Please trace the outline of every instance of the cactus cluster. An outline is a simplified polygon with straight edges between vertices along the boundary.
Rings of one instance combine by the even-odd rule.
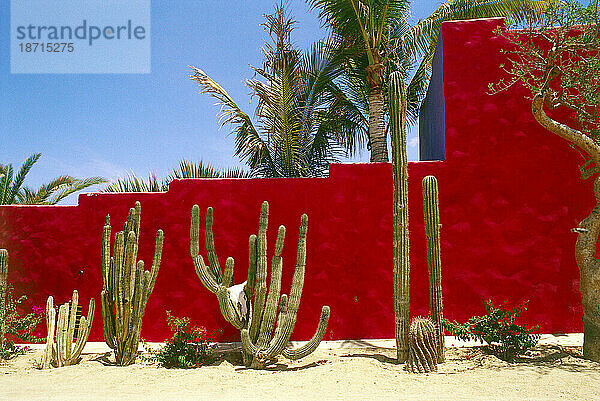
[[[407,363],[405,367],[409,372],[416,373],[427,373],[437,370],[438,346],[437,331],[433,322],[428,318],[417,317],[411,322],[409,336],[409,354]]]
[[[6,304],[6,300],[8,289],[7,281],[8,267],[8,251],[5,249],[0,249],[0,348],[4,343],[6,331],[5,322]]]
[[[77,364],[81,359],[80,355],[87,341],[93,321],[95,308],[95,302],[93,298],[90,299],[87,318],[82,316],[77,320],[77,315],[79,296],[77,290],[74,289],[71,302],[60,305],[57,318],[53,297],[49,296],[47,300],[46,311],[46,317],[47,333],[46,346],[41,364],[41,368],[58,367],[67,366]]]
[[[423,190],[424,212],[424,219],[426,235],[428,268],[429,275],[430,295],[430,315],[436,329],[438,357],[436,362],[443,363],[445,359],[444,342],[444,332],[442,324],[443,318],[443,302],[441,282],[440,228],[438,189],[437,179],[433,176],[426,176],[422,182]]]
[[[296,322],[304,282],[308,218],[306,214],[302,215],[298,243],[296,265],[289,297],[285,294],[281,294],[281,282],[283,262],[281,254],[286,230],[284,226],[279,227],[270,274],[270,284],[268,290],[266,285],[268,267],[267,252],[267,235],[269,208],[268,202],[264,201],[262,205],[259,222],[258,235],[251,235],[249,239],[249,263],[247,280],[239,284],[234,284],[233,259],[228,257],[224,273],[220,267],[214,244],[212,207],[207,209],[205,228],[205,242],[209,267],[199,253],[199,206],[193,205],[190,232],[190,251],[197,274],[205,287],[216,295],[224,318],[236,328],[241,330],[244,363],[251,368],[264,368],[279,355],[293,360],[305,357],[316,349],[324,336],[330,313],[329,306],[323,306],[319,323],[315,334],[309,342],[297,349],[287,347]]]
[[[108,346],[114,350],[117,365],[125,366],[134,363],[136,358],[138,349],[143,315],[150,295],[153,290],[157,277],[160,265],[163,245],[163,231],[159,229],[156,236],[154,257],[151,270],[145,270],[143,260],[137,261],[138,244],[139,240],[141,207],[139,202],[135,202],[135,207],[130,209],[128,217],[123,230],[115,235],[113,254],[111,257],[111,233],[110,216],[108,215],[103,229],[102,244],[102,265],[103,287],[101,298],[105,340]]]
[[[408,162],[406,148],[406,114],[407,110],[406,95],[406,89],[401,72],[391,72],[388,89],[390,120],[389,124],[392,147],[393,197],[394,254],[393,267],[395,330],[398,363],[405,362],[408,356],[410,346],[409,335],[410,300],[409,220],[408,207]],[[441,274],[439,227],[439,215],[437,182],[434,176],[428,176],[423,179],[424,212],[427,242],[428,265],[430,285],[430,300],[431,316],[437,329],[438,361],[444,362],[444,338],[441,323],[443,318],[442,309]]]
[[[437,181],[434,176],[427,176],[422,180],[424,209],[424,219],[426,235],[430,296],[430,320],[420,317],[414,318],[410,326],[409,341],[409,354],[406,369],[414,373],[425,373],[437,370],[437,364],[445,361],[444,333],[442,324],[443,316],[443,307],[441,277],[440,234],[438,190]]]

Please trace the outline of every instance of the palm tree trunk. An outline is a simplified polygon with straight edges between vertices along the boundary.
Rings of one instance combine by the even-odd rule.
[[[370,162],[389,162],[386,135],[386,130],[384,112],[384,98],[382,88],[384,66],[378,63],[367,66],[367,83],[369,90],[368,100],[369,114],[369,128]]]
[[[387,144],[385,132],[384,107],[384,100],[381,85],[378,85],[369,89],[369,128],[370,158],[370,162],[389,162],[388,155]]]
[[[588,217],[584,219],[574,231],[578,233],[575,249],[576,261],[580,271],[580,290],[583,310],[584,340],[584,357],[593,361],[600,362],[600,261],[595,257],[598,238],[600,234],[600,176],[597,176],[594,187],[597,204]],[[543,109],[544,101],[543,97],[539,94],[534,97],[532,104],[532,112],[539,124],[548,130],[583,149],[591,158],[595,162],[596,166],[600,166],[600,147],[589,137],[582,132],[560,123],[550,118]]]

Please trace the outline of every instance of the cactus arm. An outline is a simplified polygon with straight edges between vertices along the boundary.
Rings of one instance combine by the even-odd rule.
[[[269,205],[267,201],[264,201],[261,208],[261,212],[259,222],[259,227],[257,239],[257,268],[253,312],[249,330],[250,338],[254,341],[258,339],[259,330],[261,326],[267,291],[266,285],[267,269],[267,233],[268,225]]]
[[[46,311],[46,324],[47,328],[46,347],[45,346],[42,362],[42,370],[50,367],[52,363],[52,359],[54,343],[55,325],[56,313],[53,302],[53,297],[49,296],[47,300]]]
[[[438,184],[435,176],[428,176],[423,179],[424,220],[426,234],[428,266],[430,289],[430,302],[431,318],[436,328],[437,333],[437,363],[443,363],[445,359],[444,340],[444,332],[442,324],[443,318],[443,301],[441,279],[440,231]]]
[[[127,239],[125,247],[125,263],[123,268],[124,272],[122,278],[121,285],[123,296],[123,313],[121,322],[122,324],[122,338],[125,342],[129,336],[129,332],[132,315],[132,309],[133,302],[132,297],[136,295],[134,294],[135,270],[136,261],[134,256],[135,252],[135,245],[137,238],[134,232],[130,231],[127,235]]]
[[[257,341],[262,318],[262,313],[264,309],[264,300],[262,304],[262,308],[260,308],[260,305],[257,305],[256,299],[266,299],[266,287],[264,283],[261,284],[258,284],[255,288],[255,302],[253,306],[252,314],[250,315],[249,330],[250,337],[255,341]]]
[[[410,271],[409,256],[409,225],[408,202],[408,172],[406,144],[406,88],[400,72],[393,72],[390,77],[388,90],[389,98],[390,124],[390,133],[392,145],[393,185],[394,254],[393,267],[395,330],[397,353],[397,358],[400,363],[406,361],[408,354],[409,319],[410,309],[409,286]]]
[[[138,320],[143,313],[143,308],[146,297],[143,286],[144,268],[144,263],[141,259],[137,264],[137,267],[135,275],[135,281],[134,288],[137,290],[134,292],[134,296],[132,300],[132,309],[134,312],[132,315],[132,319],[130,323],[130,333],[134,330]]]
[[[263,348],[269,343],[277,315],[278,302],[280,297],[282,272],[282,259],[281,255],[283,248],[285,236],[285,228],[282,224],[279,228],[275,248],[274,255],[272,259],[271,277],[270,285],[262,320],[261,327],[259,331],[258,347]]]
[[[196,273],[199,278],[205,287],[211,292],[216,294],[219,285],[217,283],[214,279],[204,262],[202,255],[197,255],[193,260]]]
[[[273,338],[279,337],[283,334],[279,333],[283,330],[284,326],[285,319],[287,311],[288,297],[286,294],[281,294],[279,305],[279,309],[277,322]]]
[[[130,208],[128,214],[128,216],[125,222],[123,232],[126,234],[132,231],[133,221],[133,216],[135,212],[135,210],[134,208]]]
[[[80,319],[77,339],[70,354],[69,354],[68,358],[66,362],[67,365],[73,365],[79,362],[81,352],[87,340],[87,336],[85,334],[85,330],[89,330],[89,324],[86,318],[82,316]]]
[[[298,243],[296,265],[295,271],[293,277],[292,286],[288,302],[288,314],[291,312],[296,314],[300,304],[304,281],[306,262],[306,242],[308,223],[308,216],[304,213],[301,217],[301,222]]]
[[[243,349],[249,354],[254,356],[258,354],[259,349],[252,342],[248,329],[242,329],[241,332],[241,340]]]
[[[125,236],[123,231],[116,234],[115,259],[115,264],[113,270],[113,280],[114,286],[112,290],[111,290],[115,296],[114,306],[115,314],[115,336],[116,343],[121,343],[122,339],[122,319],[124,312],[124,303],[122,283],[123,279],[123,267],[125,243]]]
[[[239,313],[237,309],[229,297],[229,293],[226,287],[219,285],[216,294],[217,298],[220,308],[222,314],[226,321],[232,324],[236,329],[240,329],[245,328],[245,324],[242,317]]]
[[[193,260],[199,253],[199,206],[195,204],[192,208],[191,222],[190,227],[190,254]]]
[[[302,346],[296,349],[286,348],[283,349],[282,354],[285,357],[292,360],[295,360],[303,358],[315,351],[324,337],[330,315],[330,310],[329,306],[323,306],[322,309],[319,323],[316,331],[312,338],[308,342]]]
[[[234,285],[234,258],[230,257],[228,257],[226,261],[226,265],[224,274],[224,278],[223,285],[226,287],[230,287]]]
[[[210,268],[215,280],[219,284],[223,284],[223,276],[215,249],[213,227],[213,207],[207,208],[205,227],[205,244],[207,252],[207,256]]]
[[[115,318],[114,314],[112,310],[112,303],[108,300],[108,296],[107,291],[103,290],[101,293],[101,305],[103,318],[104,337],[106,344],[112,349],[116,349],[114,326],[115,328]]]
[[[162,253],[164,241],[164,235],[163,230],[159,229],[156,235],[155,245],[155,249],[152,266],[150,271],[151,277],[148,288],[144,293],[144,309],[150,295],[153,291],[157,278],[159,270],[162,257]]]
[[[67,341],[66,342],[66,358],[68,358],[71,353],[72,349],[72,340],[75,334],[75,327],[77,311],[78,302],[79,298],[77,290],[74,290],[72,296],[72,301],[69,307],[68,330],[66,336]]]
[[[141,326],[141,322],[143,315],[143,310],[142,308],[145,297],[143,290],[142,283],[144,271],[144,261],[138,261],[137,266],[136,275],[135,273],[136,280],[133,286],[133,297],[130,304],[131,313],[124,347],[124,353],[123,360],[128,364],[134,360],[137,353],[138,343],[136,337]]]
[[[110,260],[111,258],[110,253],[111,249],[110,244],[111,236],[110,215],[107,215],[103,229],[102,242],[102,255],[101,253],[103,280],[103,287],[107,289],[109,281],[110,265]]]
[[[93,321],[95,308],[95,299],[91,297],[88,308],[88,313],[87,317],[81,317],[80,321],[80,325],[77,334],[77,340],[73,350],[71,354],[70,364],[74,364],[78,362],[84,347],[87,342]]]
[[[56,328],[57,346],[58,350],[57,357],[57,366],[61,367],[65,365],[66,353],[66,346],[68,330],[68,314],[69,310],[68,303],[60,305],[59,312],[58,322]]]
[[[248,269],[247,282],[245,288],[246,295],[248,300],[252,299],[254,292],[256,280],[257,262],[257,236],[253,234],[249,237],[249,265]]]
[[[103,328],[105,341],[111,349],[116,349],[116,342],[115,344],[116,336],[115,330],[116,324],[116,320],[112,302],[108,298],[108,294],[104,289],[101,293],[101,307],[103,319]]]
[[[274,335],[267,348],[265,349],[264,354],[270,357],[276,356],[281,353],[288,343],[295,325],[296,319],[296,315],[291,315],[288,310],[280,321],[280,326],[279,324],[277,328]]]
[[[140,234],[141,211],[141,204],[138,200],[137,202],[136,200],[134,208],[133,225],[132,229],[134,232],[136,236],[136,238],[139,238]]]

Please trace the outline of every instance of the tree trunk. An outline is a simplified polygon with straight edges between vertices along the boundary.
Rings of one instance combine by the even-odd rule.
[[[597,241],[600,234],[600,175],[595,180],[594,189],[597,203],[588,217],[584,219],[574,231],[578,233],[575,249],[575,255],[580,274],[580,290],[583,310],[584,340],[584,357],[590,360],[600,362],[600,261],[596,259]],[[532,112],[538,123],[548,130],[578,146],[588,154],[598,167],[600,167],[600,147],[589,137],[582,132],[560,123],[547,116],[543,109],[544,101],[542,96],[538,94],[534,98],[532,104]]]
[[[375,64],[367,67],[367,83],[369,90],[368,100],[369,114],[369,128],[370,162],[389,162],[388,156],[384,110],[384,98],[382,89],[383,73],[384,67],[380,64]]]
[[[594,188],[597,204],[588,217],[581,222],[576,230],[579,234],[576,244],[576,258],[580,273],[580,288],[583,310],[583,314],[582,318],[584,326],[584,357],[591,360],[600,362],[600,263],[595,257],[598,236],[600,233],[600,177],[597,177]]]

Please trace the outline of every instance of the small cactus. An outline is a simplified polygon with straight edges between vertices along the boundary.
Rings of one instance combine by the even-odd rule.
[[[190,234],[190,251],[198,277],[207,289],[216,294],[222,314],[227,321],[240,330],[245,364],[253,368],[263,368],[280,354],[289,359],[295,360],[305,357],[316,349],[324,336],[330,313],[328,305],[322,308],[321,317],[315,334],[309,342],[297,349],[286,348],[295,325],[304,281],[306,250],[306,238],[308,219],[306,214],[302,214],[296,264],[290,295],[281,294],[281,280],[283,263],[281,255],[286,231],[284,226],[279,227],[271,268],[270,283],[268,294],[266,284],[268,263],[267,256],[267,234],[269,206],[265,200],[262,205],[259,223],[258,235],[251,235],[249,239],[249,264],[247,280],[240,284],[234,285],[233,258],[227,258],[225,272],[221,271],[214,245],[214,238],[212,230],[213,218],[213,208],[207,208],[205,238],[209,266],[205,266],[204,259],[199,254],[199,209],[197,205],[193,205]]]
[[[91,328],[94,316],[95,306],[95,302],[93,298],[90,299],[87,317],[81,317],[77,330],[77,313],[79,296],[77,290],[73,290],[72,301],[60,306],[57,319],[53,297],[49,296],[47,300],[46,311],[47,336],[43,359],[41,365],[43,369],[51,367],[49,366],[59,367],[77,364],[81,360],[80,356],[87,341]],[[77,339],[74,344],[73,339]]]
[[[115,351],[116,365],[125,366],[134,363],[137,355],[143,315],[150,295],[154,288],[160,266],[163,243],[163,230],[157,230],[154,257],[151,270],[144,270],[144,262],[140,260],[136,262],[138,249],[141,208],[140,203],[136,202],[135,207],[131,208],[123,231],[118,232],[115,236],[113,255],[111,257],[111,233],[110,216],[106,216],[106,222],[103,229],[102,246],[102,259],[103,289],[101,295],[104,330],[104,337],[107,345]]]
[[[5,322],[6,304],[6,300],[8,289],[7,283],[8,265],[8,251],[5,249],[0,249],[0,349],[4,343],[6,329]]]
[[[424,220],[426,235],[430,293],[430,309],[431,319],[436,327],[437,335],[438,363],[443,363],[445,359],[444,331],[442,326],[443,316],[443,302],[441,280],[440,232],[439,206],[438,195],[438,185],[435,176],[428,176],[423,179]]]
[[[427,373],[437,370],[437,337],[435,325],[430,319],[418,317],[414,318],[410,326],[409,339],[409,354],[407,363],[405,367],[409,372],[416,373]]]

